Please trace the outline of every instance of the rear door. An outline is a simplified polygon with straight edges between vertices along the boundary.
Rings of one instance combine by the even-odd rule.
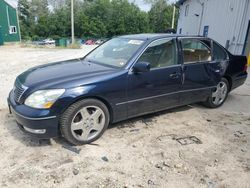
[[[217,85],[221,78],[221,72],[220,61],[214,61],[212,58],[212,47],[211,40],[203,38],[181,38],[179,39],[181,46],[182,51],[183,67],[183,80],[181,96],[181,104],[187,104],[195,102],[200,101],[206,100],[210,93],[213,88]]]
[[[176,38],[168,38],[164,39],[160,39],[152,42],[146,49],[139,58],[136,62],[146,62],[150,63],[151,67],[150,71],[141,73],[136,73],[130,72],[128,75],[128,87],[127,94],[128,100],[127,104],[128,108],[128,115],[129,117],[147,113],[157,111],[179,105],[179,94],[178,92],[181,86],[181,64],[178,63]]]

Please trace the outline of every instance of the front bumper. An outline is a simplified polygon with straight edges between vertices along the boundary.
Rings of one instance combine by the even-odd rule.
[[[25,132],[29,134],[38,138],[51,138],[56,137],[60,134],[59,127],[59,117],[50,113],[50,110],[38,109],[34,109],[22,104],[17,104],[14,99],[13,92],[10,92],[10,94],[8,98],[8,103],[10,111],[13,115],[20,129]]]

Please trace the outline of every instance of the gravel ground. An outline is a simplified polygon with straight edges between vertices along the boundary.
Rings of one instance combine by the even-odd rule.
[[[22,133],[17,127],[12,116],[8,112],[6,100],[9,91],[12,87],[16,76],[30,67],[50,62],[80,57],[94,47],[86,46],[79,50],[58,49],[22,48],[15,46],[6,46],[0,48],[0,73],[1,85],[0,95],[1,99],[0,104],[0,151],[0,165],[2,169],[0,173],[0,187],[7,187],[117,187],[215,187],[250,188],[250,182],[250,101],[250,80],[244,85],[230,94],[228,100],[222,108],[210,110],[199,105],[190,105],[121,122],[111,126],[99,140],[90,145],[72,147],[62,138],[47,140],[37,140]]]

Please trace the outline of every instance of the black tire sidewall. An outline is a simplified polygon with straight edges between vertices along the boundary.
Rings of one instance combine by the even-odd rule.
[[[107,128],[109,124],[110,118],[109,111],[105,104],[98,100],[94,99],[83,99],[73,104],[69,107],[67,109],[62,115],[60,119],[60,129],[63,137],[68,141],[74,145],[79,145],[88,144],[96,140],[101,137]],[[75,138],[72,133],[71,130],[71,124],[72,120],[78,111],[85,106],[96,106],[100,108],[101,108],[104,113],[105,117],[105,124],[101,132],[95,137],[87,141],[81,141]]]

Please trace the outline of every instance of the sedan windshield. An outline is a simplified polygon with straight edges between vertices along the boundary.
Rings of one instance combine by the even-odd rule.
[[[129,60],[142,45],[144,42],[143,40],[139,40],[122,38],[113,38],[102,45],[88,55],[86,56],[86,60],[92,62],[102,64],[119,68],[123,67],[127,64]]]

